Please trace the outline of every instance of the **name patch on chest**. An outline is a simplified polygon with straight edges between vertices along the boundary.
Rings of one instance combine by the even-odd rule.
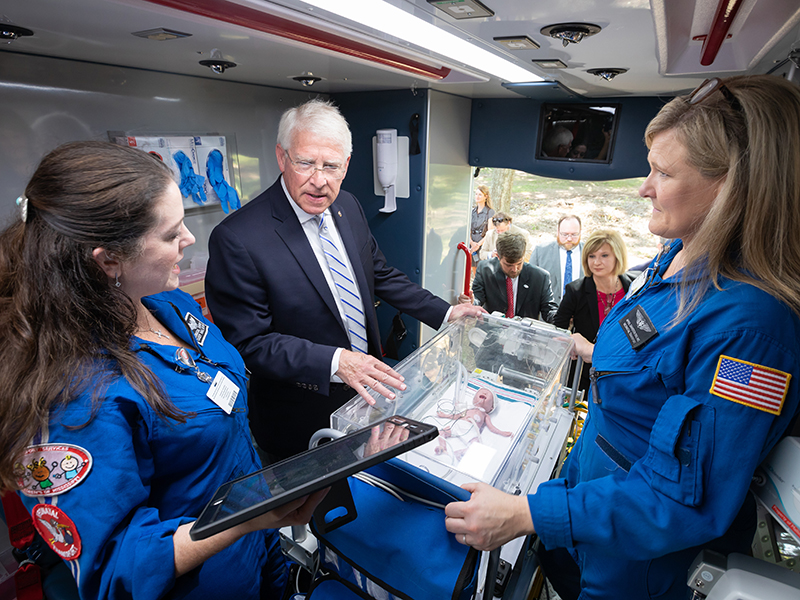
[[[626,314],[619,322],[633,349],[637,350],[643,347],[652,339],[658,335],[658,331],[645,311],[640,305],[636,305],[633,309]]]
[[[184,317],[185,321],[199,345],[203,346],[205,340],[209,330],[208,325],[188,311]]]

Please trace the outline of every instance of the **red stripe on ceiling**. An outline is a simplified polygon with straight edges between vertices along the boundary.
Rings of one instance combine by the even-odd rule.
[[[399,69],[415,75],[436,79],[443,79],[452,71],[445,67],[435,68],[347,38],[333,34],[277,16],[224,0],[145,0],[151,3],[221,21],[289,39]]]

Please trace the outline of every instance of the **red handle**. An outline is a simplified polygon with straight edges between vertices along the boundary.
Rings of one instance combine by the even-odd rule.
[[[458,249],[463,250],[466,255],[466,266],[464,286],[464,294],[469,296],[470,292],[470,283],[472,260],[472,256],[467,246],[463,242],[459,242],[457,246]]]

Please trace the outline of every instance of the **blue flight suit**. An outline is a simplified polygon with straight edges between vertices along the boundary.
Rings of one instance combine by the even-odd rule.
[[[559,478],[541,485],[528,499],[534,527],[547,549],[567,548],[581,570],[581,600],[687,598],[687,570],[700,549],[711,548],[724,553],[749,551],[755,524],[752,500],[746,501],[753,472],[784,433],[799,410],[800,320],[787,306],[753,286],[722,279],[720,289],[708,289],[700,305],[685,319],[672,325],[678,306],[678,286],[683,273],[663,280],[664,272],[683,244],[677,240],[653,270],[644,274],[648,280],[640,290],[634,283],[601,325],[593,356],[596,384],[591,390],[588,421]],[[734,366],[760,365],[786,382],[774,384],[785,395],[776,415],[740,402],[739,391],[730,399],[712,392],[723,355]],[[642,328],[658,331],[646,344],[635,350],[622,324],[638,305],[650,319]]]
[[[176,408],[196,414],[184,424],[161,418],[124,378],[113,376],[100,394],[102,401],[92,417],[91,388],[63,408],[53,410],[49,430],[38,443],[76,444],[91,453],[93,464],[84,482],[58,496],[45,497],[44,501],[59,508],[73,521],[82,545],[80,557],[67,562],[79,586],[81,598],[204,599],[235,598],[239,600],[259,598],[262,570],[277,599],[288,577],[276,530],[250,533],[182,577],[175,579],[172,535],[180,525],[195,520],[221,483],[261,468],[250,438],[247,414],[245,365],[235,348],[224,340],[218,328],[204,319],[195,300],[179,290],[142,298],[144,303],[172,333],[194,348],[188,351],[200,370],[213,377],[221,370],[240,390],[229,416],[205,395],[210,385],[200,380],[196,372],[175,360],[176,347],[151,344],[135,338],[132,342],[140,360],[160,379]],[[30,511],[38,499],[21,497]],[[193,334],[185,319],[195,326]],[[85,427],[67,429],[88,422]]]

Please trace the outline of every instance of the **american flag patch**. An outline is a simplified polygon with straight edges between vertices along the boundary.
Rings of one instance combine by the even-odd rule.
[[[787,392],[791,375],[782,371],[721,355],[719,361],[717,369],[710,391],[714,395],[770,413],[779,415]]]

